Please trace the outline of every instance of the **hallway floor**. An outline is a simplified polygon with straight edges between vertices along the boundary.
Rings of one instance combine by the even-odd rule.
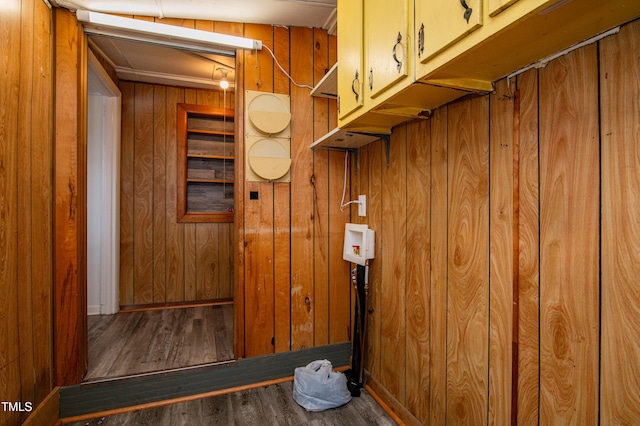
[[[362,389],[360,397],[354,398],[344,406],[320,412],[308,412],[294,401],[292,395],[293,381],[238,392],[153,408],[103,417],[91,420],[67,424],[73,426],[100,425],[226,425],[246,426],[261,425],[311,425],[316,426],[329,425],[360,426],[373,425],[388,426],[397,424],[391,418],[366,390]]]
[[[121,312],[114,315],[97,315],[88,317],[88,370],[84,380],[90,381],[199,365],[230,360],[234,359],[233,350],[233,305],[228,304],[127,312]]]

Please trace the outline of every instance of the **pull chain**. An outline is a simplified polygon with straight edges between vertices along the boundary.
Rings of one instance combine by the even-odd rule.
[[[226,89],[223,89],[223,178],[223,199],[227,199],[226,185],[227,181],[226,160],[227,155],[226,152],[226,130],[227,132],[226,123]]]

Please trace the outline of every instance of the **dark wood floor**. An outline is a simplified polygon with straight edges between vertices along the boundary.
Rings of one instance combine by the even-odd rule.
[[[88,316],[88,371],[84,381],[108,378],[112,378],[231,360],[233,359],[233,305],[203,306],[129,312],[123,312],[113,315]]]
[[[370,425],[392,425],[396,424],[366,391],[362,390],[360,397],[354,398],[347,404],[341,407],[320,412],[308,412],[294,401],[292,396],[293,382],[284,383],[223,395],[138,411],[120,414],[68,424],[74,426],[99,425],[105,426],[112,425],[233,425],[241,426],[247,425],[312,425],[316,426],[327,425],[363,426]]]

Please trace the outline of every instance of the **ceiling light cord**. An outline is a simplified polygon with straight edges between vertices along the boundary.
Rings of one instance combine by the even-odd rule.
[[[160,19],[164,19],[164,13],[162,5],[161,0],[156,0],[156,4],[158,9],[158,16]]]
[[[290,75],[280,64],[276,58],[273,52],[269,47],[264,44],[263,43],[263,48],[264,48],[269,52],[273,59],[276,64],[279,68],[285,75],[295,86],[303,88],[307,88],[311,90],[313,89],[313,87],[308,85],[298,84]]]

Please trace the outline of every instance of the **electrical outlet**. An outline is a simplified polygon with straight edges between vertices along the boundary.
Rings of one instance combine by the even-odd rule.
[[[358,200],[358,215],[362,217],[366,216],[366,195],[359,195]]]

